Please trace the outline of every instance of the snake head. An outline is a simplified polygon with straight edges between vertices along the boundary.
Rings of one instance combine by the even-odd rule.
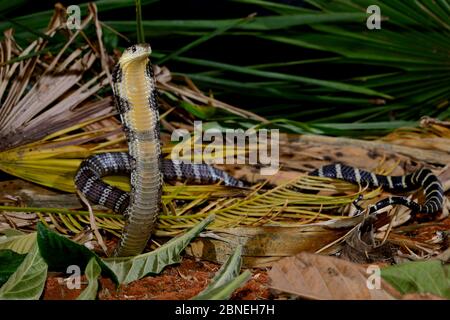
[[[147,59],[150,55],[152,51],[150,45],[145,43],[141,44],[136,44],[129,47],[124,51],[119,61],[119,63],[123,65],[124,64],[128,62],[143,59]]]

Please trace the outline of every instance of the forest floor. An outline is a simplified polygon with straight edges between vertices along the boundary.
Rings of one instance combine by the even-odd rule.
[[[159,275],[146,277],[128,284],[117,287],[114,284],[109,278],[103,277],[100,280],[101,287],[98,296],[98,300],[174,300],[189,299],[193,297],[203,290],[207,285],[209,280],[220,267],[220,265],[210,262],[198,260],[187,256],[184,256],[180,264],[169,266]],[[238,300],[261,300],[275,298],[268,287],[268,276],[266,270],[260,269],[253,269],[253,274],[251,279],[242,287],[235,291],[231,299]],[[80,289],[69,289],[62,274],[56,273],[49,273],[46,284],[43,297],[44,300],[75,300],[88,283],[84,275],[82,278],[82,284]]]

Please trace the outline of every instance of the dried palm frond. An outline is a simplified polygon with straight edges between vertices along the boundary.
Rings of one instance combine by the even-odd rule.
[[[71,192],[75,192],[73,181],[74,176],[78,167],[83,159],[93,153],[98,152],[105,152],[107,149],[97,148],[99,146],[91,143],[93,141],[108,138],[118,134],[118,126],[107,129],[101,129],[78,133],[74,132],[93,122],[97,122],[105,117],[101,117],[92,119],[80,124],[76,124],[44,137],[39,141],[30,143],[0,152],[0,169],[14,176],[59,190]],[[113,144],[117,140],[111,140]],[[127,150],[122,148],[121,151]]]
[[[215,214],[216,218],[214,223],[208,227],[212,230],[217,230],[239,226],[250,226],[255,227],[263,225],[282,226],[300,226],[308,223],[345,218],[348,206],[365,190],[359,190],[349,183],[337,181],[330,185],[331,179],[302,176],[300,178],[266,191],[260,189],[261,185],[255,185],[254,189],[247,190],[231,189],[222,185],[204,186],[190,186],[184,185],[164,186],[163,205],[163,212],[159,217],[156,234],[160,236],[175,235],[191,227],[209,215]],[[62,233],[71,234],[81,232],[89,223],[89,212],[85,211],[56,208],[25,208],[0,206],[0,210],[20,212],[33,212],[37,214],[27,223],[32,224],[37,218],[45,223],[53,223]],[[96,222],[99,228],[115,234],[123,227],[123,216],[96,210]],[[372,199],[380,195],[380,189],[365,194],[365,199]],[[123,181],[109,180],[111,184],[121,187],[128,186]],[[320,194],[311,194],[306,190],[314,190]],[[20,220],[19,216],[13,218]]]
[[[424,149],[438,150],[450,153],[450,146],[448,142],[450,138],[450,125],[438,120],[426,117],[422,119],[420,128],[401,128],[394,131],[388,135],[382,138],[382,140],[387,141],[394,144],[398,144],[415,147],[415,148]]]
[[[81,30],[73,34],[53,58],[45,53],[55,48],[48,48],[48,42],[42,38],[36,40],[23,50],[15,43],[12,30],[6,30],[5,39],[0,46],[0,62],[2,66],[0,74],[0,101],[2,106],[0,110],[0,150],[5,150],[41,139],[57,131],[72,126],[78,122],[113,114],[113,107],[110,98],[99,98],[90,100],[108,83],[106,70],[94,70],[94,63],[99,59],[96,55],[96,49],[87,44],[69,51],[70,45]],[[50,39],[65,26],[61,11],[57,10],[45,35]],[[82,23],[81,27],[85,27],[93,18],[92,12]],[[91,76],[87,80],[87,74],[92,72]]]

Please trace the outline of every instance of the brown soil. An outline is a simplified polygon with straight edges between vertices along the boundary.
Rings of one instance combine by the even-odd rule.
[[[103,300],[145,300],[149,299],[162,300],[172,300],[189,299],[196,295],[205,288],[215,272],[219,269],[220,265],[214,263],[203,261],[198,261],[189,257],[184,257],[180,264],[167,267],[162,273],[156,276],[149,276],[129,284],[116,288],[113,282],[107,278],[101,278],[100,283],[101,287],[99,291],[98,299]],[[268,278],[266,271],[254,269],[252,277],[244,286],[234,292],[232,299],[242,300],[269,299],[271,296],[268,286],[267,288]],[[69,289],[61,274],[49,274],[44,293],[44,300],[74,300],[86,286],[87,282],[85,277],[82,277],[82,288],[78,289]]]

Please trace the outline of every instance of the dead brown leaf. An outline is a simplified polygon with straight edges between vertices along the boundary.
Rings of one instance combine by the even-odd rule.
[[[367,267],[336,258],[327,256],[303,252],[298,255],[282,259],[274,264],[272,268],[269,272],[269,276],[271,281],[270,286],[274,289],[294,294],[307,299],[328,300],[389,300],[399,298],[400,294],[386,282],[379,278],[380,289],[368,289],[372,283],[370,276],[374,274],[368,271]]]

